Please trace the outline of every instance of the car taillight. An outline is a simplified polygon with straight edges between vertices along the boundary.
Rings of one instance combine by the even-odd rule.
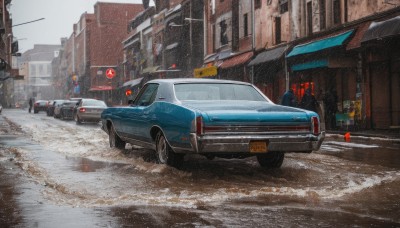
[[[318,135],[320,132],[320,126],[319,122],[318,117],[314,116],[311,119],[312,128],[312,132],[314,135]]]
[[[198,116],[197,118],[196,116],[196,134],[198,135],[202,135],[203,133],[203,121],[202,116]]]
[[[81,108],[80,107],[79,112],[86,112],[86,109],[85,108]]]

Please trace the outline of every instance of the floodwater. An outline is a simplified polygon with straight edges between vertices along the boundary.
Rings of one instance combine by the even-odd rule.
[[[271,226],[322,227],[356,226],[363,227],[400,227],[400,145],[399,141],[383,140],[359,137],[353,137],[350,143],[343,142],[342,137],[329,136],[320,151],[309,154],[287,154],[280,170],[265,170],[259,167],[255,158],[239,159],[215,159],[211,161],[196,155],[186,156],[184,167],[180,170],[155,163],[154,155],[151,151],[129,146],[123,151],[109,148],[108,137],[100,128],[100,124],[77,125],[72,121],[64,121],[48,117],[44,113],[30,114],[25,110],[5,109],[2,114],[13,130],[0,135],[0,227],[190,227],[267,227]]]

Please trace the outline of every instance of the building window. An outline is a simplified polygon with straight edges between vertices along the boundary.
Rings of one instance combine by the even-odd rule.
[[[340,0],[334,0],[333,3],[333,20],[334,24],[339,24],[341,21],[341,13]]]
[[[279,0],[280,12],[282,14],[286,12],[288,12],[288,0]]]
[[[320,0],[319,3],[319,12],[320,18],[319,16],[320,22],[320,30],[324,30],[326,27],[326,9],[325,0]]]
[[[277,44],[281,43],[281,18],[279,17],[275,17],[275,44]]]
[[[32,76],[36,76],[37,74],[36,69],[36,65],[30,65],[30,69],[29,69],[31,77]]]
[[[307,34],[310,35],[311,35],[313,31],[312,18],[312,2],[308,2],[307,5]]]
[[[213,52],[217,51],[216,50],[216,37],[217,39],[216,32],[216,27],[214,23],[212,26],[212,31],[213,35],[212,33],[213,37]]]
[[[255,3],[255,9],[257,9],[261,8],[261,4],[262,4],[261,0],[255,0],[254,5]]]
[[[247,13],[243,15],[243,19],[244,27],[243,25],[244,31],[244,37],[247,37],[249,35],[248,32],[248,15]]]
[[[228,38],[227,29],[227,25],[225,21],[226,20],[224,20],[220,22],[220,38],[221,46],[228,44]]]

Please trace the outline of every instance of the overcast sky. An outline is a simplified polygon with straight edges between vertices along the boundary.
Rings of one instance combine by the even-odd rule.
[[[33,48],[34,44],[60,44],[60,39],[63,37],[68,37],[71,35],[73,28],[73,24],[78,22],[83,12],[94,13],[94,4],[99,0],[12,0],[10,9],[12,20],[14,25],[36,20],[41,18],[45,18],[44,20],[13,27],[13,34],[19,41],[19,52],[23,53],[28,50]],[[98,2],[134,3],[142,3],[142,0],[101,0]],[[154,5],[151,0],[149,5]]]

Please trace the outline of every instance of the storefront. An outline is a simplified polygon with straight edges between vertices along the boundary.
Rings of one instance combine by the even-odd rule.
[[[280,103],[282,96],[286,90],[286,78],[285,53],[289,46],[285,45],[266,50],[258,54],[248,65],[248,67],[252,67],[253,73],[253,83],[267,96],[275,103]]]
[[[400,128],[400,16],[387,18],[377,21],[372,21],[362,38],[361,43],[365,50],[365,65],[364,72],[367,78],[369,93],[368,105],[370,110],[369,126],[374,129],[396,129]]]
[[[357,54],[346,52],[345,49],[346,45],[353,35],[354,29],[337,33],[337,34],[295,46],[287,55],[287,59],[290,71],[290,88],[292,88],[299,102],[304,95],[306,89],[311,89],[312,94],[315,96],[319,104],[318,111],[321,117],[325,122],[326,129],[354,129],[360,126],[362,116],[361,111],[362,102],[360,98],[357,94],[361,94],[360,88],[357,88]]]
[[[246,52],[231,56],[231,57],[224,59],[223,60],[221,64],[217,64],[219,65],[218,69],[219,69],[218,75],[220,79],[232,80],[248,82],[251,82],[250,73],[247,67],[247,64],[253,55],[252,51],[248,52]]]

